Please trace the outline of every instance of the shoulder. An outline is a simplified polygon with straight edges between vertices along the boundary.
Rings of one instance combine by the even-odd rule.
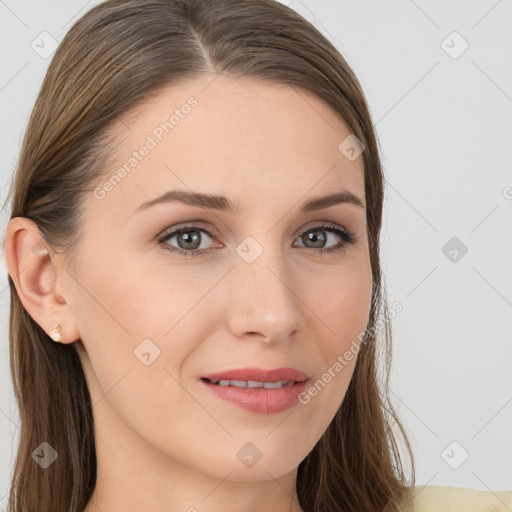
[[[451,512],[455,511],[474,512],[503,512],[512,510],[512,490],[490,491],[475,490],[469,488],[449,486],[420,485],[414,487],[413,496],[413,512]]]

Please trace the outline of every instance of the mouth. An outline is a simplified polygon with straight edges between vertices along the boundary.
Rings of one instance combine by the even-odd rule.
[[[304,391],[309,377],[304,373],[292,368],[281,368],[274,370],[266,370],[258,368],[248,368],[228,371],[201,377],[200,379],[208,389],[218,397],[240,408],[254,412],[267,414],[280,412],[296,404],[300,393]]]
[[[269,389],[291,385],[297,382],[303,382],[308,379],[308,374],[294,368],[285,367],[274,369],[266,369],[254,367],[250,368],[234,369],[207,375],[201,377],[202,380],[206,380],[215,385],[219,385],[223,386],[230,385],[238,387],[265,387]]]
[[[254,388],[275,389],[292,386],[298,381],[290,381],[282,380],[275,382],[265,382],[249,380],[246,381],[242,380],[228,380],[224,379],[214,380],[206,378],[200,378],[205,382],[215,385],[222,386],[224,387],[229,386],[241,388]]]

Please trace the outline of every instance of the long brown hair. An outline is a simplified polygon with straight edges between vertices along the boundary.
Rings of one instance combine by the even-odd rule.
[[[371,311],[349,387],[339,410],[318,443],[298,467],[297,488],[300,505],[306,512],[397,511],[411,497],[415,476],[412,450],[391,403],[388,388],[391,359],[391,336],[390,317],[381,276],[379,247],[384,191],[383,175],[376,138],[363,91],[355,75],[338,51],[315,27],[290,8],[274,0],[107,0],[87,12],[67,33],[52,58],[30,118],[8,199],[12,200],[11,217],[27,217],[35,222],[44,240],[55,250],[64,249],[71,270],[80,241],[82,197],[93,190],[115,149],[115,135],[107,130],[124,114],[169,85],[213,72],[236,78],[256,78],[309,90],[326,102],[345,121],[354,135],[364,144],[365,196],[367,207],[367,226],[373,282]],[[9,496],[9,512],[82,512],[87,504],[96,483],[96,460],[91,399],[75,344],[56,345],[24,309],[10,275],[10,362],[15,394],[20,414],[20,437]],[[32,452],[45,440],[60,454],[57,461],[44,471],[32,460]],[[397,435],[401,437],[410,462],[411,482],[407,481]]]

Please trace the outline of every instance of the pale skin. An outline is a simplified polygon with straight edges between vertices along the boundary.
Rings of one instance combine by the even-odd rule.
[[[116,126],[123,132],[115,163],[105,174],[107,180],[142,146],[154,129],[192,96],[199,102],[103,199],[87,195],[82,246],[78,255],[80,274],[71,278],[63,256],[47,245],[30,219],[11,219],[6,232],[6,261],[24,308],[49,335],[56,322],[62,323],[62,343],[76,343],[92,397],[98,470],[97,486],[85,512],[122,512],[134,510],[161,512],[301,512],[295,487],[298,466],[324,433],[344,398],[357,360],[356,356],[310,401],[273,414],[251,412],[216,397],[198,381],[203,374],[251,366],[266,368],[291,367],[304,371],[314,384],[366,327],[370,309],[372,280],[367,237],[363,157],[349,161],[337,147],[352,132],[326,103],[306,91],[288,86],[208,75],[168,88]],[[238,204],[239,212],[205,209],[176,202],[160,204],[133,214],[139,204],[176,189],[224,196]],[[185,248],[177,234],[160,243],[156,239],[164,230],[188,224],[199,238],[202,255],[185,257],[164,247]],[[345,190],[352,192],[363,204],[342,203],[302,214],[298,211],[303,201]],[[352,232],[357,240],[337,251],[320,254],[318,248],[339,246],[345,241],[334,232],[319,227],[327,223]],[[249,264],[235,250],[250,235],[264,251]],[[133,352],[148,337],[161,353],[148,367]],[[236,455],[250,441],[263,455],[251,468],[244,465]],[[323,246],[300,237],[311,229],[327,238]],[[32,251],[36,244],[50,253],[39,256]],[[200,228],[214,230],[213,238]]]

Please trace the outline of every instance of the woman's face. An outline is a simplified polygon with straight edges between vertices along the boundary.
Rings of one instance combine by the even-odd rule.
[[[137,451],[138,462],[152,460],[164,465],[171,460],[216,477],[242,481],[275,478],[293,472],[318,441],[342,402],[357,360],[345,358],[366,326],[370,309],[372,280],[367,239],[363,159],[346,150],[350,131],[328,106],[311,94],[290,86],[210,76],[167,88],[117,125],[121,135],[116,160],[85,203],[83,242],[79,254],[80,273],[70,298],[81,339],[77,344],[92,396],[97,443]],[[203,377],[243,368],[277,369],[286,367],[298,370],[308,382],[280,389],[249,389],[205,383]],[[345,191],[360,199],[361,205],[345,202],[323,204],[324,208],[300,210],[309,200]],[[295,380],[292,374],[259,375],[243,373],[234,379],[260,381]],[[179,190],[183,200],[163,201],[144,207],[140,205]],[[225,197],[221,199],[186,199],[192,193]],[[336,230],[352,232],[354,240],[351,244]],[[179,228],[188,228],[181,233],[170,233]]]

